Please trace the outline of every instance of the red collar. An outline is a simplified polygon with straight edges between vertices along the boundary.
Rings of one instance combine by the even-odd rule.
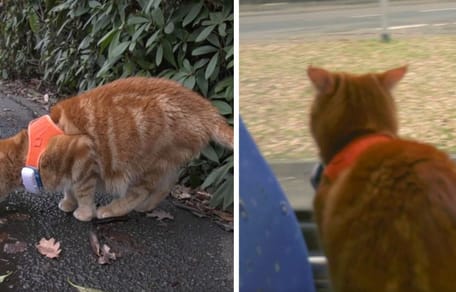
[[[345,169],[353,165],[361,153],[368,149],[371,146],[375,144],[388,141],[393,137],[382,134],[371,134],[357,139],[348,144],[343,150],[336,154],[327,166],[324,172],[324,176],[328,177],[331,181],[335,181],[341,172]]]
[[[45,115],[30,122],[28,126],[28,151],[25,165],[28,166],[38,168],[39,164],[39,160],[41,155],[46,148],[50,139],[54,136],[64,134],[64,133],[52,120],[49,115]]]

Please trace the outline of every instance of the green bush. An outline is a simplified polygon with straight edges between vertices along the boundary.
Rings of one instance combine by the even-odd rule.
[[[173,79],[209,98],[224,116],[233,124],[233,2],[220,0],[191,2],[183,1],[138,0],[134,1],[78,0],[56,1],[21,0],[6,2],[0,14],[0,66],[3,78],[16,78],[37,77],[57,85],[60,92],[71,93],[88,89],[122,77],[135,75],[164,77]],[[195,186],[201,185],[215,193],[211,205],[227,208],[233,204],[233,153],[215,145],[211,145],[203,151],[200,159],[192,161],[183,173],[183,182]]]

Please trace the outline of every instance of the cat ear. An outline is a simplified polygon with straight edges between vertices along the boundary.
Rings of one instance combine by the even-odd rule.
[[[325,69],[309,66],[307,70],[307,73],[309,78],[312,82],[313,84],[320,93],[327,93],[331,92],[334,86],[334,79],[331,73]]]
[[[389,70],[381,74],[380,75],[380,80],[383,85],[384,86],[389,90],[393,89],[398,82],[402,79],[407,71],[407,65],[401,67]]]

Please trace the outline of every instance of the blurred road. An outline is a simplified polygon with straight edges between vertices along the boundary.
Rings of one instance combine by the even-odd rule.
[[[337,4],[331,1],[320,3],[290,3],[282,2],[278,3],[240,6],[240,38],[241,42],[245,41],[282,39],[286,39],[291,37],[308,36],[372,35],[379,34],[381,30],[381,11],[379,1],[361,4]],[[412,32],[427,33],[456,33],[456,1],[434,1],[430,3],[425,3],[431,1],[400,1],[389,4],[389,30],[393,33],[408,33]]]

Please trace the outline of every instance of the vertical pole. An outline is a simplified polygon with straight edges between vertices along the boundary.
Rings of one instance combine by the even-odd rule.
[[[388,0],[380,0],[380,2],[382,13],[382,30],[381,37],[382,41],[387,42],[391,41],[390,40],[390,37],[388,29],[388,14],[387,16],[388,10]]]

